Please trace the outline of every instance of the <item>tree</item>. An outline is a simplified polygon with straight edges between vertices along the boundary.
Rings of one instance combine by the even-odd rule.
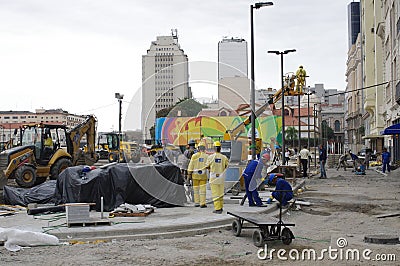
[[[288,127],[285,132],[286,132],[286,138],[290,141],[292,141],[292,147],[296,146],[295,145],[294,142],[298,137],[297,132],[298,132],[296,128],[291,126],[292,127]]]
[[[179,101],[174,105],[168,108],[162,109],[156,113],[156,117],[158,118],[163,117],[178,117],[176,116],[185,117],[195,117],[202,109],[207,108],[207,106],[200,103],[193,99],[183,98],[185,99],[179,99]]]
[[[325,121],[326,120],[322,121],[321,125],[322,135],[322,139],[325,140],[333,139],[334,137],[334,132],[332,128],[328,126],[327,122]]]

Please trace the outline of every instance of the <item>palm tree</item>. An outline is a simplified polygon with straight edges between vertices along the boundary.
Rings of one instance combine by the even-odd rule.
[[[292,141],[292,147],[294,147],[294,143],[295,139],[297,139],[298,135],[297,137],[297,132],[298,132],[296,128],[292,126],[291,126],[286,129],[286,137],[287,139]]]

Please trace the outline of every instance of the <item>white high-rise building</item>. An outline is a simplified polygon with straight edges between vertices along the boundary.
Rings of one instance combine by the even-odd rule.
[[[147,52],[147,54],[142,56],[142,109],[141,113],[142,129],[145,139],[150,139],[150,128],[155,125],[156,112],[174,105],[179,99],[190,98],[192,97],[190,88],[188,84],[188,57],[180,47],[176,30],[172,30],[171,36],[158,36],[156,40],[151,43],[150,48]]]
[[[218,79],[229,77],[248,77],[248,70],[247,43],[244,39],[234,38],[225,38],[218,43]]]
[[[224,107],[235,110],[240,104],[249,103],[250,93],[250,81],[248,78],[248,70],[247,43],[244,39],[236,38],[225,38],[218,43],[218,97],[219,107]]]

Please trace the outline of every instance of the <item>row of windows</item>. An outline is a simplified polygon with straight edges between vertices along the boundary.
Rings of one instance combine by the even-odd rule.
[[[156,73],[173,73],[173,70],[169,68],[168,69],[162,68],[164,69],[156,69],[158,68],[155,69]]]
[[[169,92],[165,92],[163,93],[156,93],[156,97],[164,96],[168,96],[172,97],[173,95],[173,93]]]
[[[164,102],[173,102],[173,99],[169,98],[160,98],[162,99],[157,99],[156,103],[157,101],[157,103]]]
[[[171,61],[173,61],[173,56],[161,57],[157,57],[156,55],[155,60],[156,62]]]
[[[156,48],[156,51],[170,51],[174,49],[171,47],[166,47],[164,48]]]
[[[3,119],[19,119],[34,118],[38,118],[37,116],[27,116],[29,117],[23,116],[19,116],[21,117],[15,116],[11,116],[13,117],[8,116],[4,116]],[[50,119],[58,119],[58,117],[50,117]],[[38,119],[42,119],[45,117],[38,117],[40,118]]]
[[[173,53],[157,53],[154,55],[159,56],[172,56],[175,54]]]
[[[174,82],[169,80],[167,81],[156,81],[155,84],[158,85],[172,85],[173,83]]]
[[[174,77],[171,75],[160,75],[156,74],[155,79],[171,79]]]
[[[156,71],[158,67],[163,68],[172,66],[174,64],[156,64],[155,63]]]
[[[161,105],[156,104],[156,109],[160,109],[161,108],[162,109],[170,107],[172,105],[167,105],[159,104]]]
[[[167,87],[156,87],[155,90],[158,91],[173,91],[173,88]]]

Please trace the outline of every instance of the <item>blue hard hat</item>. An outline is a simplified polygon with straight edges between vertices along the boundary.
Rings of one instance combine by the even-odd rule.
[[[268,183],[272,183],[272,182],[276,175],[274,173],[269,175]]]

